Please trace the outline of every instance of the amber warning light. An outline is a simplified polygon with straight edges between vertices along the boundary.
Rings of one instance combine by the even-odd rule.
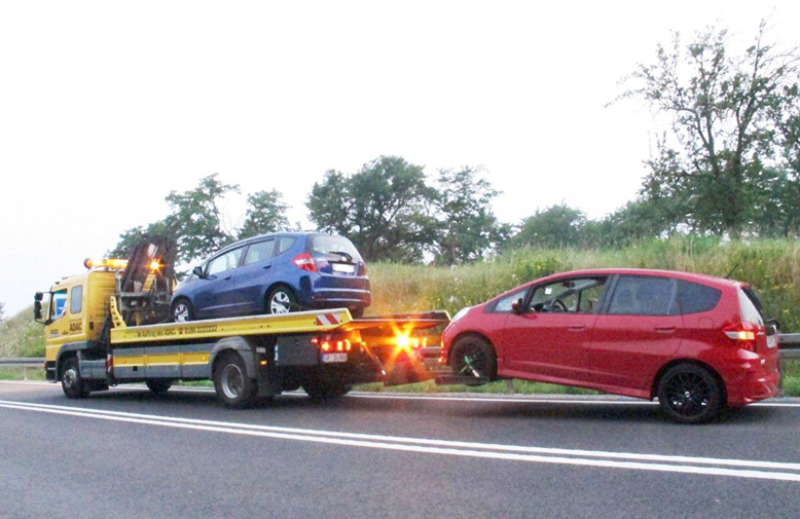
[[[87,269],[98,268],[104,268],[114,270],[119,270],[124,269],[127,265],[127,260],[123,259],[108,258],[98,259],[100,260],[88,258],[84,261],[84,265]]]

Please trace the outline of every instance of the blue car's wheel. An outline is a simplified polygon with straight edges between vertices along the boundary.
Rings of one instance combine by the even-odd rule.
[[[171,317],[174,322],[185,322],[193,320],[194,317],[191,305],[187,299],[178,299],[172,304],[171,313]]]
[[[285,314],[298,309],[296,296],[290,288],[282,285],[279,285],[272,289],[266,297],[265,308],[267,314]]]

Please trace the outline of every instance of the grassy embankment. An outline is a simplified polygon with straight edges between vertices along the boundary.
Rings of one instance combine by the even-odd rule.
[[[731,274],[732,278],[749,282],[758,290],[770,316],[778,319],[784,332],[800,332],[800,244],[790,240],[758,240],[751,242],[722,243],[718,240],[705,238],[675,238],[665,241],[655,240],[621,249],[590,250],[580,249],[520,250],[480,264],[452,268],[387,264],[370,264],[370,271],[374,303],[371,312],[395,312],[436,309],[446,309],[453,314],[461,308],[484,301],[519,284],[550,273],[583,268],[614,267],[658,268],[698,272],[720,276]],[[44,356],[42,327],[32,322],[30,309],[0,324],[0,356]],[[430,382],[392,388],[419,392],[454,391],[505,392],[507,388],[505,381],[476,388],[457,386],[438,388]],[[515,381],[513,391],[524,393],[580,393],[586,390],[544,384]],[[783,366],[785,394],[800,396],[800,362],[786,362]],[[363,389],[383,390],[381,385],[369,385]]]

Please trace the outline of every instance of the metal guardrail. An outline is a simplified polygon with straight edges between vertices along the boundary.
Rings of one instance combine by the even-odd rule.
[[[29,357],[31,358],[0,358],[0,366],[23,367],[37,367],[42,368],[46,358]]]

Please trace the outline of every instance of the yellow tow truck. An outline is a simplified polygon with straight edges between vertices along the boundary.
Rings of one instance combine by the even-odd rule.
[[[85,260],[87,271],[58,281],[46,292],[37,292],[34,299],[34,320],[45,325],[46,355],[45,370],[48,381],[60,382],[67,397],[81,398],[119,384],[144,382],[154,394],[163,394],[177,381],[213,380],[218,398],[229,407],[246,407],[259,397],[269,397],[302,387],[312,398],[324,399],[342,396],[355,384],[371,382],[398,384],[433,378],[438,350],[439,329],[450,321],[448,313],[441,311],[354,319],[347,308],[305,311],[279,315],[263,315],[176,323],[168,322],[170,298],[174,287],[174,243],[164,238],[149,238],[137,246],[129,259]]]

